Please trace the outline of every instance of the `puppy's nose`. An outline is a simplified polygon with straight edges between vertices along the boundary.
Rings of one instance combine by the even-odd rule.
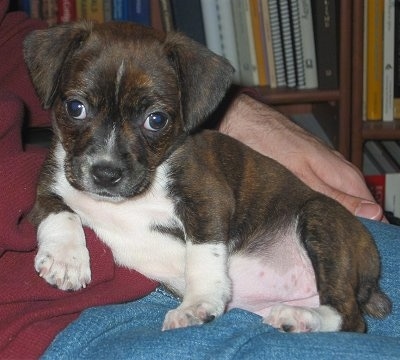
[[[111,187],[116,185],[122,178],[123,173],[122,169],[109,162],[102,162],[92,166],[91,171],[92,176],[94,183],[100,186],[107,187]]]

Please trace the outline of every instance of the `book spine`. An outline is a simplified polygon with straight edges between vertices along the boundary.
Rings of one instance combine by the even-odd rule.
[[[170,0],[159,0],[160,4],[161,12],[161,17],[163,25],[163,27],[166,32],[173,31],[174,27],[172,13],[171,7]]]
[[[296,73],[296,84],[299,89],[305,89],[305,74],[303,66],[304,61],[303,58],[302,35],[301,30],[299,9],[298,0],[290,0],[290,14],[293,46],[294,52],[295,65]]]
[[[382,84],[383,76],[382,72],[383,56],[383,17],[384,3],[380,0],[371,0],[369,2],[367,16],[367,55],[366,104],[366,116],[367,120],[382,120]]]
[[[232,3],[232,6],[235,31],[240,69],[241,85],[250,86],[258,85],[258,76],[257,65],[255,61],[255,53],[251,27],[248,22],[249,12],[247,1],[236,1]]]
[[[127,21],[129,16],[128,0],[113,0],[113,20],[118,21]]]
[[[394,35],[394,27],[395,15],[394,0],[385,0],[384,9],[383,32],[383,66],[382,105],[382,117],[383,121],[392,121],[394,117],[393,109],[394,89],[394,42],[395,44]]]
[[[284,61],[287,86],[291,88],[296,87],[296,76],[295,61],[293,47],[292,34],[292,30],[290,16],[289,5],[288,0],[279,0],[279,17],[280,19],[283,48]]]
[[[395,0],[395,30],[394,38],[395,36],[394,45],[394,119],[400,119],[400,0]]]
[[[204,28],[202,13],[200,0],[193,0],[189,1],[185,0],[170,0],[173,19],[175,29],[184,33],[188,36],[200,43],[206,46],[206,42]]]
[[[231,0],[216,0],[218,16],[220,30],[221,42],[222,56],[229,60],[232,65],[236,70],[233,77],[233,81],[236,85],[240,83],[240,68],[238,56],[233,17],[232,5]]]
[[[113,18],[112,7],[113,0],[104,0],[104,21],[107,22],[112,21]]]
[[[218,18],[217,8],[217,4],[215,0],[201,0],[201,7],[203,19],[206,44],[209,49],[217,54],[222,56],[222,46],[220,30],[220,22]]]
[[[273,44],[271,31],[270,16],[268,2],[268,0],[259,0],[261,9],[262,17],[261,15],[263,30],[264,42],[263,42],[265,49],[264,48],[266,58],[268,78],[269,78],[269,85],[272,89],[277,87],[277,83],[275,67],[275,61],[273,49]]]
[[[41,10],[40,17],[41,19],[46,21],[49,26],[52,26],[57,24],[57,2],[52,0],[41,0],[40,3],[40,12]]]
[[[260,13],[261,15],[261,10],[259,6],[258,0],[248,0],[248,5],[250,17],[248,20],[251,26],[251,33],[253,38],[255,55],[258,73],[258,85],[262,86],[266,86],[268,84],[267,75],[267,69],[266,58],[264,52],[263,40]]]
[[[338,8],[335,0],[314,0],[311,2],[314,21],[314,31],[317,63],[318,79],[318,84],[321,89],[338,89],[338,55],[337,28],[336,13]]]
[[[77,20],[76,1],[74,0],[58,0],[57,3],[58,10],[57,13],[57,22],[60,23],[66,23],[71,22]]]
[[[132,1],[128,1],[128,20],[137,23],[148,26],[152,25],[151,24],[150,4],[150,0],[130,0]]]
[[[277,87],[284,87],[287,85],[286,78],[282,42],[280,28],[281,27],[280,22],[278,6],[278,0],[268,0],[268,4],[270,19],[271,33],[273,50],[275,62],[275,71],[277,83]]]
[[[312,11],[311,4],[311,0],[298,0],[299,12],[300,19],[301,35],[303,54],[303,65],[305,76],[305,88],[310,89],[317,88],[318,86],[317,64],[316,57],[315,42]]]
[[[374,175],[366,175],[365,177],[366,183],[373,196],[378,204],[384,209],[385,209],[385,175],[383,174],[378,174]]]

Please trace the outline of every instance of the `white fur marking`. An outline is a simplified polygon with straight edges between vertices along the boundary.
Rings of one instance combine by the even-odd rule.
[[[81,223],[79,217],[75,214],[66,211],[55,214],[51,214],[41,222],[38,228],[38,239],[39,249],[35,259],[35,269],[47,282],[58,287],[63,290],[77,290],[89,283],[91,279],[89,256]]]
[[[284,331],[295,332],[331,332],[340,330],[342,321],[341,316],[334,308],[326,305],[322,305],[316,308],[297,307],[280,304],[273,307],[268,317],[264,318],[264,322],[274,327]]]
[[[185,273],[186,289],[182,304],[176,309],[169,311],[166,316],[163,326],[163,330],[189,326],[206,322],[215,317],[219,316],[224,312],[225,308],[231,297],[231,282],[227,274],[227,249],[225,244],[194,244],[189,241],[186,247],[186,266]]]
[[[116,77],[116,81],[115,98],[118,103],[119,91],[120,93],[121,80],[125,70],[125,67],[124,60],[122,60],[121,64],[118,69],[117,72]]]

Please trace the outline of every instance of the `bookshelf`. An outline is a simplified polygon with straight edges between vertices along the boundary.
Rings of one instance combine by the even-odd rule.
[[[400,140],[400,120],[388,121],[363,121],[362,111],[363,87],[363,49],[364,15],[364,0],[352,0],[352,8],[352,40],[353,43],[351,64],[352,70],[351,118],[351,155],[350,160],[361,169],[363,164],[363,153],[364,143],[368,140]]]
[[[287,115],[295,113],[310,112],[314,113],[332,141],[338,151],[350,160],[352,157],[351,134],[352,124],[351,118],[352,114],[351,110],[352,60],[352,39],[350,35],[352,32],[352,12],[353,2],[348,0],[337,0],[339,7],[339,16],[338,20],[339,32],[339,44],[338,48],[339,54],[339,85],[338,89],[332,90],[321,90],[317,89],[309,90],[303,90],[282,88],[272,89],[265,87],[259,87],[258,89],[263,96],[265,102]]]

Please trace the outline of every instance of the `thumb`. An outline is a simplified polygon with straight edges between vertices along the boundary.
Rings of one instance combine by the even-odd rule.
[[[333,197],[334,198],[352,213],[356,216],[365,218],[373,220],[381,221],[383,218],[383,210],[381,206],[375,202],[371,200],[357,197],[344,193],[338,191]]]

